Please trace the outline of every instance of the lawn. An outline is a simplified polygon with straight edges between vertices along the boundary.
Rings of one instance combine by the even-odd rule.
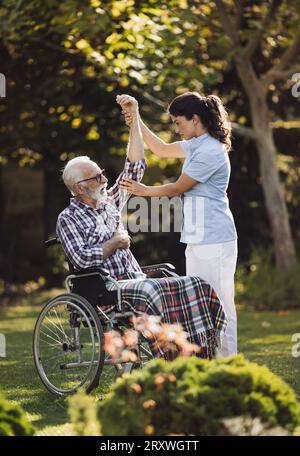
[[[32,335],[35,322],[42,304],[50,295],[49,292],[36,295],[30,303],[28,299],[19,303],[23,305],[0,308],[0,332],[6,336],[7,350],[7,355],[5,359],[0,358],[0,388],[9,400],[22,406],[38,431],[37,435],[71,435],[71,428],[68,422],[67,399],[56,398],[46,391],[40,382],[33,363],[32,354]],[[300,400],[300,359],[292,357],[292,335],[299,332],[300,310],[279,313],[273,312],[256,312],[242,309],[239,313],[239,329],[238,333],[239,351],[243,352],[248,359],[267,366],[275,373],[279,375],[294,388]],[[111,368],[106,368],[103,383],[93,394],[98,399],[103,398],[109,389],[113,376]],[[59,294],[57,290],[52,290],[51,295]]]

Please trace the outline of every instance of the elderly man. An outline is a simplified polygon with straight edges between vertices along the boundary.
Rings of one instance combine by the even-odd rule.
[[[59,215],[57,223],[57,234],[72,265],[77,270],[100,266],[106,268],[112,276],[118,276],[131,271],[142,272],[130,249],[130,239],[127,232],[122,229],[120,212],[130,194],[120,188],[119,182],[125,177],[140,181],[146,167],[143,144],[138,122],[134,122],[131,128],[127,153],[124,169],[113,186],[107,191],[107,178],[98,165],[87,157],[78,157],[69,161],[63,170],[63,181],[74,197],[68,207]]]
[[[147,278],[129,249],[130,241],[127,231],[123,231],[120,212],[129,195],[120,185],[124,178],[140,181],[146,168],[141,130],[136,112],[132,121],[124,169],[113,186],[107,190],[107,180],[102,169],[87,157],[78,157],[68,162],[63,172],[63,181],[74,196],[69,206],[59,215],[57,223],[57,235],[69,260],[76,270],[101,267],[107,269],[112,276],[118,279],[139,276],[139,280],[122,281],[122,300],[137,312],[160,316],[163,322],[181,324],[189,339],[200,347],[200,356],[211,358],[226,327],[226,318],[220,301],[212,288],[198,277],[181,277],[154,279]],[[170,353],[155,345],[154,350],[156,355],[169,359]]]

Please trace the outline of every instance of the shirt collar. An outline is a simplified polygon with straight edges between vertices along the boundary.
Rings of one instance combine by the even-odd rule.
[[[209,133],[205,133],[201,135],[193,138],[192,139],[198,143],[202,142],[204,140],[209,137]]]
[[[73,198],[71,198],[71,200],[70,205],[78,209],[82,212],[84,213],[90,211],[96,211],[101,212],[105,207],[106,203],[102,203],[99,208],[94,208],[91,206],[82,202],[75,197]]]

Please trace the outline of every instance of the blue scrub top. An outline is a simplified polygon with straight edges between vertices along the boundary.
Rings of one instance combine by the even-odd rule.
[[[233,217],[229,207],[229,203],[227,193],[231,170],[229,158],[224,144],[214,138],[210,134],[206,133],[201,136],[179,142],[186,156],[182,172],[199,182],[181,196],[183,208],[182,226],[181,235],[181,242],[189,244],[198,244],[202,245],[220,243],[232,241],[237,239],[237,234]]]

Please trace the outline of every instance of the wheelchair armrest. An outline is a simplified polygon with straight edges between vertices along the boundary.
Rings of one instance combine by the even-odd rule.
[[[160,263],[162,264],[158,264],[143,266],[141,267],[142,271],[146,273],[149,270],[158,270],[165,269],[169,270],[173,272],[175,271],[175,266],[170,263]]]
[[[142,271],[149,277],[155,277],[172,276],[177,275],[176,272],[174,265],[173,265],[169,263],[160,263],[162,264],[158,264],[143,266],[141,267]]]
[[[106,277],[110,276],[110,274],[108,270],[104,268],[99,267],[97,268],[89,268],[76,271],[72,271],[72,274],[75,275],[80,275],[94,273],[100,273],[102,277]]]

